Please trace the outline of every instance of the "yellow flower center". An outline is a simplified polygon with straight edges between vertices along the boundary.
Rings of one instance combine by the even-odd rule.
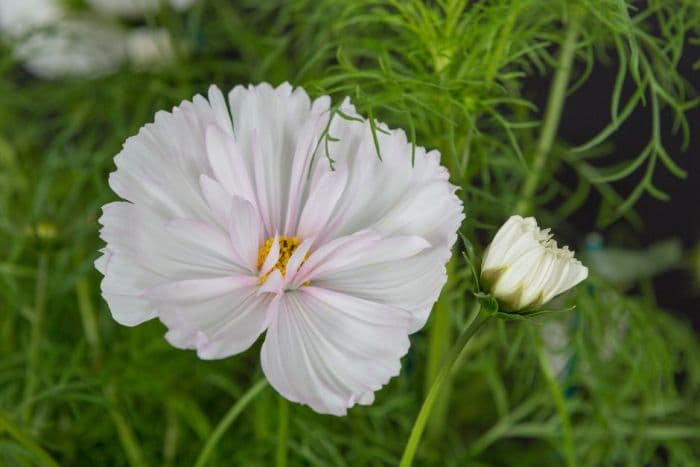
[[[278,261],[273,267],[273,268],[260,278],[259,283],[261,284],[265,282],[272,271],[276,269],[280,271],[283,277],[285,276],[287,264],[289,260],[302,241],[297,237],[281,236],[278,239],[280,249]],[[274,243],[274,237],[267,239],[259,250],[257,265],[259,271],[261,269]],[[305,261],[308,257],[308,253],[305,259]]]

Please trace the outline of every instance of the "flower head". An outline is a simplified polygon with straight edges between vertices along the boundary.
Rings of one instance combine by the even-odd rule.
[[[359,116],[347,100],[340,108],[349,118],[333,117],[327,95],[311,101],[303,89],[284,84],[276,88],[266,84],[232,89],[227,101],[217,87],[210,87],[208,99],[198,96],[169,112],[161,112],[135,136],[128,139],[115,161],[118,169],[110,176],[110,187],[125,200],[104,206],[101,235],[107,244],[95,266],[105,275],[101,289],[116,321],[129,326],[157,317],[168,329],[165,339],[178,348],[195,349],[201,359],[220,359],[245,351],[265,332],[261,353],[262,369],[274,388],[288,399],[305,404],[320,412],[340,415],[356,403],[371,403],[377,390],[400,371],[400,359],[409,348],[408,335],[422,327],[446,279],[444,267],[464,213],[437,152],[415,147],[415,166],[411,165],[411,144],[402,131],[380,127],[376,134],[383,161],[377,157],[370,124]]]
[[[510,311],[522,311],[536,309],[556,296],[570,289],[585,279],[589,270],[577,260],[567,246],[559,248],[549,229],[540,230],[534,217],[523,218],[515,215],[510,217],[497,233],[483,256],[481,274],[482,280],[492,295],[496,297],[503,307]]]

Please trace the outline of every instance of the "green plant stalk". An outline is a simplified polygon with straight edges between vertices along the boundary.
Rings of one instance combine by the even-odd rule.
[[[529,215],[533,208],[533,200],[549,155],[559,126],[576,49],[576,43],[579,31],[579,20],[576,12],[572,12],[560,54],[558,64],[548,98],[543,125],[533,158],[532,165],[523,185],[515,212],[522,215]]]
[[[90,287],[86,277],[82,277],[76,281],[75,288],[78,304],[78,309],[80,313],[84,333],[94,361],[99,361],[101,355],[100,346],[100,338],[97,324],[95,308],[90,296]]]
[[[29,348],[28,362],[23,395],[24,407],[22,411],[22,419],[25,424],[29,424],[32,414],[32,404],[29,402],[36,390],[37,380],[37,369],[39,362],[39,357],[43,331],[43,324],[46,305],[46,298],[47,280],[49,263],[47,254],[42,252],[39,257],[37,269],[34,310],[32,317],[31,334]]]
[[[253,408],[252,425],[253,423],[253,432],[255,437],[258,442],[262,442],[269,438],[271,429],[270,425],[271,413],[273,411],[271,407],[274,402],[274,399],[271,394],[264,394],[259,396]]]
[[[441,391],[443,385],[453,368],[464,348],[472,337],[482,326],[487,321],[489,316],[484,314],[479,313],[480,309],[476,307],[473,319],[469,322],[456,341],[445,358],[427,395],[424,400],[417,417],[414,423],[400,462],[400,467],[410,467],[420,442],[425,427],[437,398]]]
[[[448,280],[436,304],[433,313],[433,320],[429,329],[429,344],[427,360],[424,395],[428,393],[439,371],[441,363],[449,349],[449,344],[452,339],[451,314],[452,305],[451,292],[455,284],[455,265],[457,255],[453,255],[446,267]],[[451,383],[449,376],[436,400],[432,415],[427,426],[427,438],[436,439],[442,434],[449,404]]]
[[[124,451],[128,464],[132,467],[144,467],[147,465],[144,458],[143,452],[135,435],[128,421],[117,408],[118,402],[116,396],[116,386],[112,383],[103,388],[104,395],[109,404],[109,412],[117,432],[118,437]]]
[[[286,467],[287,463],[289,424],[289,402],[284,398],[278,395],[278,430],[276,450],[276,467]]]
[[[540,338],[537,335],[534,340],[537,347],[537,354],[541,370],[544,376],[553,399],[561,425],[561,430],[563,438],[564,451],[567,467],[577,467],[577,462],[575,453],[571,423],[564,399],[562,390],[555,376]]]
[[[516,19],[520,11],[520,0],[515,0],[510,7],[502,28],[499,32],[498,39],[487,70],[485,74],[485,80],[488,84],[492,82],[501,66],[502,57],[511,36]]]
[[[262,379],[248,389],[248,391],[241,397],[235,403],[219,423],[201,451],[196,460],[195,467],[203,467],[207,465],[209,458],[213,452],[216,445],[223,435],[240,414],[247,406],[267,385],[267,379]]]
[[[48,467],[59,467],[59,465],[45,450],[32,439],[21,431],[3,412],[0,412],[0,434],[7,433],[26,449],[30,453],[33,455],[40,465]]]

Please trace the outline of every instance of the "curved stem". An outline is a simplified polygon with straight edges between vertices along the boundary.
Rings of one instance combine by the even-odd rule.
[[[262,379],[254,385],[240,398],[236,402],[221,420],[208,440],[200,453],[194,467],[204,467],[207,463],[210,456],[219,440],[228,429],[238,416],[247,406],[267,385],[267,380]]]
[[[22,430],[11,421],[11,419],[2,412],[0,412],[0,434],[4,434],[5,432],[23,446],[24,449],[34,457],[34,460],[38,461],[40,465],[50,467],[59,467],[59,465],[51,456],[48,452],[47,452],[29,436],[22,432]]]
[[[539,362],[541,369],[553,398],[558,415],[561,422],[565,458],[567,467],[576,467],[577,463],[575,453],[572,430],[570,419],[566,406],[561,388],[555,376],[543,345],[538,335],[535,339],[537,347],[537,351]]]
[[[428,392],[437,375],[441,364],[449,349],[450,343],[453,339],[452,322],[451,318],[454,300],[451,296],[456,284],[456,276],[454,272],[459,254],[454,254],[446,266],[448,279],[432,312],[432,316],[428,334],[429,344],[426,364],[424,394]],[[434,405],[433,414],[426,427],[426,436],[430,439],[438,439],[443,433],[450,394],[450,382],[448,377]]]
[[[23,400],[22,417],[24,424],[29,424],[32,416],[32,410],[33,406],[31,400],[37,388],[37,368],[39,364],[41,343],[43,338],[44,318],[46,311],[46,307],[48,280],[49,259],[47,253],[42,252],[39,257],[36,282],[34,310],[32,315],[30,341],[28,353]]]
[[[481,327],[487,321],[488,316],[479,313],[479,307],[477,307],[472,318],[460,335],[450,350],[443,362],[426,397],[415,421],[400,463],[400,467],[408,467],[411,465],[433,406],[442,386],[469,340]]]
[[[579,20],[576,12],[572,12],[563,44],[553,82],[549,95],[545,112],[545,116],[539,139],[534,153],[532,165],[524,184],[515,211],[520,214],[527,215],[531,212],[533,198],[537,190],[539,182],[558,129],[564,103],[571,70],[574,58],[579,29]]]

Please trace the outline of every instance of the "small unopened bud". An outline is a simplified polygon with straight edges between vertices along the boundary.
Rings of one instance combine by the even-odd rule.
[[[482,262],[481,279],[484,286],[498,301],[505,310],[514,312],[535,310],[556,296],[570,289],[588,277],[588,270],[566,246],[559,248],[548,229],[540,230],[534,217],[524,218],[516,215],[509,218],[499,230],[485,252]]]

